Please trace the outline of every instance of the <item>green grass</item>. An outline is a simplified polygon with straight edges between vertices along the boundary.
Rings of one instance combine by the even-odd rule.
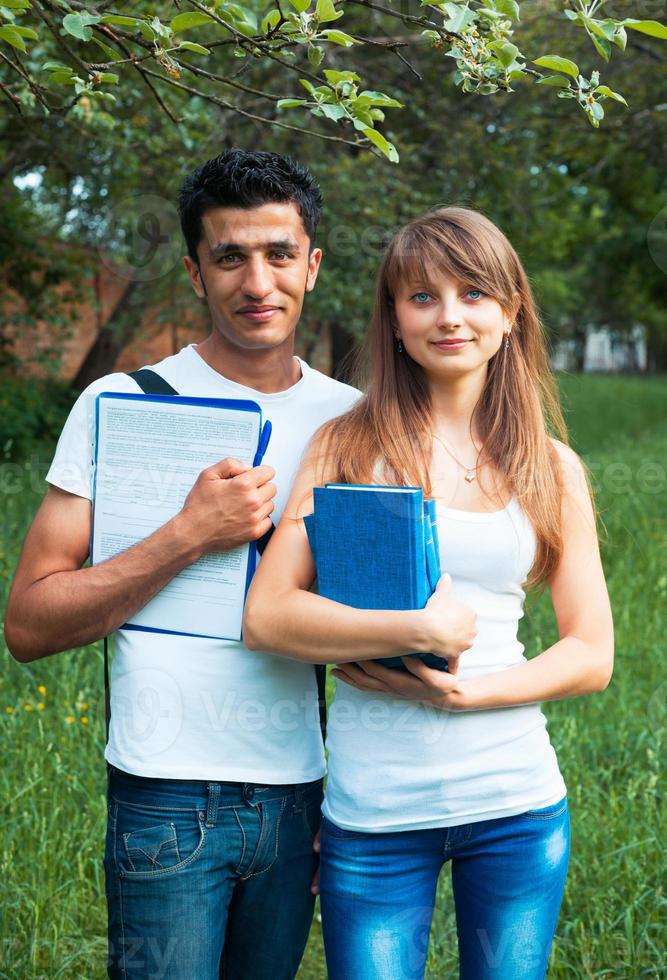
[[[600,695],[546,705],[550,731],[568,787],[572,813],[573,859],[548,977],[560,980],[662,978],[667,972],[663,923],[665,919],[662,788],[667,685],[665,648],[667,593],[667,379],[561,377],[573,444],[591,466],[605,533],[603,553],[616,624],[617,667],[611,686]],[[100,648],[92,647],[24,666],[15,663],[4,648],[0,685],[0,740],[4,759],[0,774],[1,825],[0,850],[0,977],[16,980],[104,977],[105,913],[101,858],[105,814],[104,797],[102,664]],[[7,492],[16,482],[3,479],[3,528],[0,539],[0,586],[3,602],[24,532],[38,503],[37,492]],[[457,975],[453,908],[447,871],[443,872],[431,937],[428,976],[434,980],[449,980]],[[530,599],[521,634],[530,656],[557,638],[547,598]],[[320,927],[315,921],[300,976],[304,980],[324,980]]]

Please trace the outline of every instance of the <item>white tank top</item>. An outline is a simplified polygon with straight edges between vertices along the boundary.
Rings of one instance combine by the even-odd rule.
[[[328,724],[329,773],[324,806],[325,816],[345,829],[371,832],[398,831],[452,826],[507,816],[555,803],[565,794],[565,786],[546,729],[546,721],[538,703],[509,708],[452,713],[381,694],[365,693],[338,681]],[[525,597],[523,586],[533,562],[536,543],[534,529],[515,498],[503,511],[479,513],[440,508],[438,524],[442,569],[452,575],[452,594],[477,612],[477,635],[473,647],[462,655],[458,674],[463,679],[501,671],[526,661],[517,634]]]

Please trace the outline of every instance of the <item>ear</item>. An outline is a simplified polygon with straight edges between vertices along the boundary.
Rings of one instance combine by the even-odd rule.
[[[187,255],[183,259],[184,265],[194,291],[199,298],[206,298],[206,291],[201,276],[201,271],[198,263],[192,260],[191,256]]]
[[[308,272],[306,284],[306,291],[309,292],[314,289],[318,274],[323,254],[322,250],[319,248],[313,248],[310,253],[308,265]]]

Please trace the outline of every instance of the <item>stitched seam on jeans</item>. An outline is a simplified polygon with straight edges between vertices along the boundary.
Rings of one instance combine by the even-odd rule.
[[[526,811],[522,816],[527,819],[534,820],[546,820],[553,819],[562,815],[567,810],[567,804],[565,801],[560,808],[557,810],[544,813]]]
[[[241,831],[242,837],[242,848],[241,855],[234,873],[240,877],[241,877],[240,869],[243,863],[245,857],[246,847],[246,835],[241,821],[238,814],[238,808],[234,807],[234,815]]]
[[[117,835],[116,824],[113,829],[113,860],[114,868],[117,879],[117,888],[119,911],[122,948],[122,955],[119,963],[123,978],[126,980],[127,976],[125,953],[126,945],[124,915],[123,900],[122,875],[116,861]]]
[[[145,879],[165,877],[184,869],[197,859],[206,842],[207,836],[205,826],[199,820],[201,837],[200,843],[190,856],[181,863],[156,871],[122,871],[121,874],[128,879]]]
[[[263,874],[271,868],[278,858],[279,842],[279,829],[282,818],[287,802],[287,798],[283,797],[281,808],[276,820],[275,841],[275,853],[273,858],[270,863],[260,870],[249,874],[243,877],[242,880],[247,880],[253,877]]]
[[[142,803],[130,802],[113,796],[113,801],[118,804],[119,803],[130,808],[143,810],[147,809],[168,812],[173,812],[186,813],[190,812],[197,813],[202,807],[198,806],[182,807],[168,807],[150,803]]]

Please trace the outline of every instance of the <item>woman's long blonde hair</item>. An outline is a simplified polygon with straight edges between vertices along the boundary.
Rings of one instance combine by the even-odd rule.
[[[422,486],[427,497],[432,491],[429,469],[432,450],[432,407],[423,369],[405,352],[397,352],[394,298],[400,282],[427,279],[430,271],[444,272],[496,298],[510,318],[520,297],[508,348],[503,344],[489,362],[486,383],[474,413],[474,426],[483,443],[479,466],[490,464],[503,475],[507,491],[514,493],[534,527],[537,538],[537,551],[528,584],[543,583],[557,566],[562,551],[560,466],[549,436],[567,443],[567,434],[549,361],[543,330],[521,260],[503,233],[483,214],[463,207],[439,207],[408,223],[390,241],[379,270],[371,326],[357,362],[357,382],[367,393],[351,411],[327,424],[323,431],[321,444],[327,472],[340,482],[371,483],[380,463],[389,483]]]

